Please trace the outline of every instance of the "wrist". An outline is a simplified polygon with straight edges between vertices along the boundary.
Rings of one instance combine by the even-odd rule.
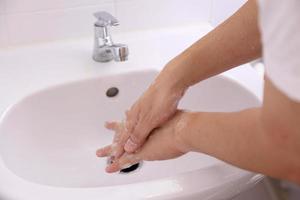
[[[185,83],[184,74],[181,72],[182,68],[183,67],[178,66],[178,63],[175,58],[167,64],[156,79],[156,82],[160,84],[165,86],[168,90],[174,91],[176,93],[183,93],[188,89],[189,85]]]
[[[181,98],[184,96],[185,92],[187,89],[172,83],[175,83],[171,81],[170,77],[168,77],[164,75],[159,75],[154,82],[150,87],[150,90],[154,91],[155,94],[158,94],[163,98],[177,105],[176,106],[175,110],[176,109]]]
[[[175,142],[177,147],[181,152],[186,153],[193,150],[191,145],[190,144],[189,140],[188,131],[192,129],[193,118],[193,114],[190,112],[184,111],[180,111],[181,113],[175,125],[174,130],[175,138],[174,136]]]

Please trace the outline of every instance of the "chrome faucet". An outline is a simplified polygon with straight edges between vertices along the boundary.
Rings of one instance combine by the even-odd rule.
[[[124,44],[114,44],[110,32],[110,27],[119,25],[118,20],[110,14],[106,12],[102,11],[100,12],[94,13],[94,15],[97,19],[97,20],[94,25],[95,31],[93,57],[94,60],[98,62],[107,62],[112,60],[119,61],[125,61],[128,59],[129,49],[128,51],[128,46]]]

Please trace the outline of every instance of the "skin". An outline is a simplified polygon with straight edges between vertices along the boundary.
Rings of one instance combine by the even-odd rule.
[[[126,114],[125,129],[118,140],[114,157],[119,158],[125,151],[131,153],[135,151],[144,144],[147,137],[153,129],[159,126],[171,118],[175,113],[179,101],[189,87],[203,80],[232,68],[260,57],[261,53],[260,35],[257,24],[257,10],[255,1],[250,0],[236,13],[222,24],[209,33],[168,63],[164,68],[156,79],[140,98],[134,104]]]
[[[114,136],[120,139],[114,145],[110,145],[97,151],[99,157],[117,155],[111,152],[119,151],[118,156],[114,157],[114,162],[106,168],[107,173],[115,172],[128,165],[133,164],[141,160],[161,160],[175,158],[191,151],[205,153],[225,161],[241,168],[265,174],[274,177],[291,181],[300,184],[300,103],[292,100],[279,91],[266,76],[265,82],[263,106],[232,113],[186,112],[176,110],[178,100],[189,86],[226,70],[260,57],[262,48],[257,21],[257,6],[255,0],[249,0],[244,6],[225,22],[197,42],[185,51],[169,62],[151,86],[137,101],[127,113],[126,123],[113,122],[107,127],[119,133]],[[162,89],[167,95],[161,100],[162,93],[157,88]],[[162,103],[163,107],[157,104]],[[168,98],[174,96],[178,98]]]

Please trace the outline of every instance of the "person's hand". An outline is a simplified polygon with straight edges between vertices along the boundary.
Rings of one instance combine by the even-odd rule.
[[[115,159],[112,163],[107,166],[106,171],[109,173],[117,172],[121,169],[126,168],[142,160],[150,161],[157,160],[163,160],[175,158],[187,153],[189,149],[182,139],[183,130],[187,125],[188,117],[188,113],[180,111],[177,111],[174,117],[160,127],[152,131],[150,135],[147,139],[144,145],[134,153],[124,153],[119,159]],[[114,145],[110,145],[98,150],[96,154],[99,157],[103,157],[110,156],[114,150]],[[115,122],[110,124],[106,127],[112,130],[117,134],[121,134],[120,130],[124,127],[121,123]]]
[[[117,145],[123,132],[124,134],[126,129],[124,123],[125,122],[119,122],[113,121],[115,122],[107,122],[105,123],[105,127],[110,130],[112,130],[114,131],[114,135],[113,139],[112,144],[109,145],[105,147],[103,147],[101,152],[106,152],[105,155],[110,157],[111,162],[112,161],[116,158],[117,152],[122,153],[123,155],[124,150],[120,148],[120,145]]]
[[[131,153],[137,150],[142,145],[149,134],[153,129],[158,127],[172,117],[176,111],[179,101],[184,93],[184,89],[173,87],[171,87],[169,81],[164,81],[156,80],[145,92],[134,104],[126,113],[125,128],[121,129],[122,135],[121,133],[115,142],[114,151],[112,156],[115,158],[119,158],[124,152]]]

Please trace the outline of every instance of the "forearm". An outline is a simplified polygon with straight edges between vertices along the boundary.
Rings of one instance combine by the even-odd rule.
[[[191,150],[208,154],[232,164],[241,168],[265,174],[274,177],[291,180],[299,183],[299,159],[295,158],[295,153],[287,146],[280,146],[273,141],[270,137],[270,133],[266,132],[261,121],[262,109],[260,108],[255,108],[244,111],[229,113],[190,113],[187,128],[181,135],[183,143]],[[289,145],[293,145],[293,139],[291,139]]]
[[[208,113],[196,112],[190,114],[188,124],[189,130],[184,131],[183,135],[183,141],[190,149],[192,151],[202,152],[216,157],[236,165],[242,166],[245,168],[251,168],[251,163],[255,163],[251,157],[256,157],[261,150],[252,147],[257,146],[264,148],[264,143],[262,131],[258,124],[259,122],[260,108],[254,108],[246,111],[229,113]]]
[[[169,62],[161,73],[159,77],[160,80],[167,80],[167,82],[180,87],[185,88],[205,79],[239,65],[248,62],[261,56],[261,50],[260,35],[257,22],[257,9],[255,0],[250,0],[232,16],[223,23],[194,44],[182,53]]]

